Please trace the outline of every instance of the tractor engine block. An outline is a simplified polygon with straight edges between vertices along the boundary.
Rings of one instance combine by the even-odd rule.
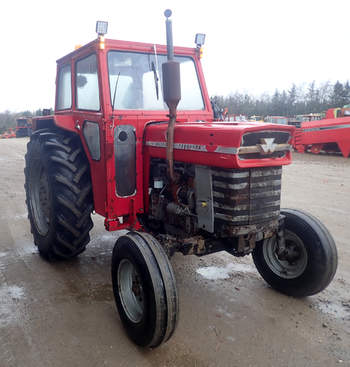
[[[154,222],[162,223],[162,225],[167,232],[177,236],[183,237],[195,234],[198,230],[197,225],[197,218],[195,205],[194,178],[194,165],[189,165],[174,163],[174,182],[170,185],[167,175],[167,166],[164,160],[153,159],[151,168],[150,197],[150,213],[149,218]]]
[[[175,181],[171,184],[167,177],[167,166],[165,161],[160,159],[152,159],[149,190],[150,194],[150,203],[148,221],[151,227],[162,233],[166,233],[181,239],[200,235],[204,237],[223,241],[230,244],[232,252],[243,254],[250,253],[254,247],[256,241],[271,237],[277,233],[280,214],[280,200],[282,167],[274,167],[252,168],[231,170],[174,162]]]

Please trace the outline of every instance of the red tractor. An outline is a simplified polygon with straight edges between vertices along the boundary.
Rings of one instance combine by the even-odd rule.
[[[166,11],[167,46],[105,39],[107,23],[97,22],[98,38],[57,61],[56,98],[54,115],[33,118],[33,133],[27,147],[25,174],[26,199],[34,240],[42,257],[50,261],[76,257],[84,251],[90,240],[89,233],[93,225],[90,214],[94,211],[104,217],[107,231],[130,230],[117,239],[112,256],[112,278],[115,301],[123,324],[130,338],[140,346],[156,347],[172,336],[178,320],[178,297],[174,274],[169,259],[175,252],[200,256],[221,251],[237,256],[252,254],[258,271],[272,287],[286,294],[298,297],[308,296],[321,291],[331,282],[337,268],[337,253],[333,239],[323,224],[305,212],[289,209],[280,210],[282,166],[291,163],[291,144],[294,127],[274,124],[215,122],[199,58],[205,35],[196,35],[196,48],[172,47],[171,11]]]
[[[314,119],[307,120],[301,123],[295,134],[293,147],[299,152],[304,153],[307,151],[317,154],[323,151],[329,153],[340,152],[346,159],[350,154],[350,108],[346,107],[344,108],[333,108],[326,111],[323,118]],[[321,118],[321,114],[312,114],[312,116],[319,115]]]

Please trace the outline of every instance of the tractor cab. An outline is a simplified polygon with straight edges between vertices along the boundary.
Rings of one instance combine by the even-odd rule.
[[[168,108],[163,98],[163,77],[162,66],[167,58],[167,47],[160,45],[104,39],[104,35],[100,34],[97,39],[67,55],[57,61],[56,105],[54,113],[67,115],[67,112],[95,114],[103,115],[107,120],[113,115],[124,118],[134,116],[143,116],[147,119],[166,118]],[[212,119],[212,113],[204,80],[200,60],[201,51],[199,45],[195,48],[175,47],[174,52],[176,61],[180,63],[181,87],[181,100],[178,106],[178,117],[183,120],[201,118]]]

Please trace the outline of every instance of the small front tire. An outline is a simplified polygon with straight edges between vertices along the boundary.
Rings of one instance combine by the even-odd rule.
[[[318,219],[311,215],[302,211],[290,209],[283,209],[280,213],[285,216],[285,234],[286,250],[283,255],[279,252],[277,242],[275,237],[259,242],[253,252],[253,259],[259,273],[270,286],[279,291],[290,296],[299,297],[303,297],[313,295],[325,289],[333,279],[337,268],[337,251],[333,238],[327,229]]]
[[[113,289],[116,305],[123,325],[128,335],[133,342],[142,347],[156,347],[165,342],[171,337],[176,327],[178,316],[178,299],[175,278],[169,261],[164,251],[156,239],[149,234],[137,232],[130,232],[118,239],[113,251],[112,262],[112,277]]]

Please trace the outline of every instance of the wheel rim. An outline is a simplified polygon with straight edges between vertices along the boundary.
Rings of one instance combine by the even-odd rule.
[[[118,269],[118,284],[119,294],[123,308],[127,316],[132,322],[136,323],[140,322],[143,316],[144,312],[144,292],[140,275],[134,265],[127,259],[123,259],[120,263]]]
[[[30,199],[35,225],[40,235],[44,236],[49,232],[50,214],[49,191],[48,177],[46,172],[41,165],[35,169],[31,172],[32,178],[32,182],[30,186]]]
[[[307,265],[308,259],[307,251],[303,242],[295,233],[285,230],[285,250],[283,254],[279,253],[279,247],[275,237],[265,240],[263,244],[263,256],[270,270],[280,277],[286,279],[293,279],[299,277],[304,272]]]

